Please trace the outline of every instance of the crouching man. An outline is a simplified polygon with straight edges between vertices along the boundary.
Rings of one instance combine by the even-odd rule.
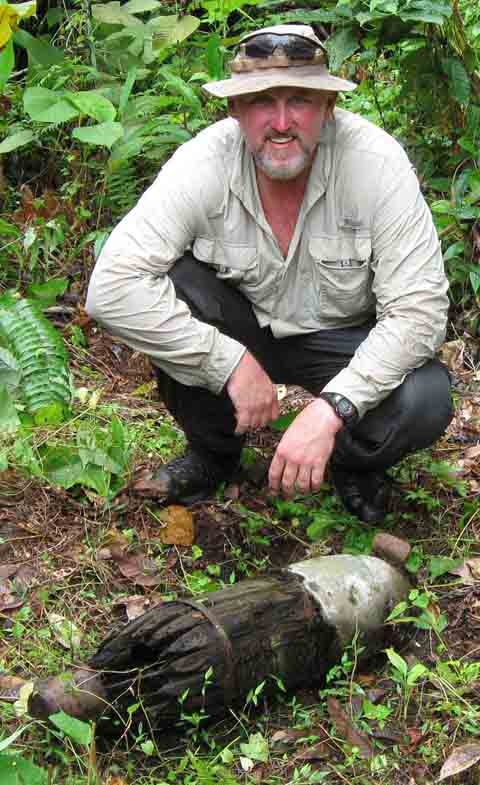
[[[268,471],[270,488],[288,495],[317,491],[329,464],[334,484],[346,508],[365,522],[380,521],[386,512],[386,470],[408,453],[431,445],[444,431],[452,416],[448,371],[433,357],[443,341],[447,314],[447,286],[437,234],[409,160],[400,145],[382,130],[352,113],[334,108],[338,91],[351,91],[356,85],[328,73],[323,45],[309,25],[283,25],[258,30],[243,37],[231,65],[231,78],[203,85],[208,94],[228,100],[230,117],[212,125],[178,149],[137,204],[112,233],[92,274],[86,311],[113,334],[149,356],[156,368],[162,398],[187,435],[189,448],[185,455],[163,466],[156,475],[166,501],[186,501],[208,495],[237,468],[245,432],[267,425],[279,415],[275,382],[301,385],[315,396],[284,433]]]

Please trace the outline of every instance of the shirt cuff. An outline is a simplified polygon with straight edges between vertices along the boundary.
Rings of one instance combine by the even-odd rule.
[[[393,390],[377,389],[374,380],[369,385],[365,378],[349,367],[345,368],[329,381],[327,385],[323,388],[322,392],[327,392],[340,394],[354,404],[357,409],[360,420],[370,410],[379,405]],[[404,380],[399,379],[399,384]]]
[[[246,351],[246,347],[234,339],[231,338],[216,330],[216,334],[211,351],[206,356],[202,366],[202,370],[206,378],[205,387],[215,394],[220,394],[228,380],[240,361]]]

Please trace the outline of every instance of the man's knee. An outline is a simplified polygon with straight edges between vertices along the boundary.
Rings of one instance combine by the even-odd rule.
[[[411,373],[393,395],[397,397],[396,405],[399,412],[401,424],[408,432],[411,451],[421,449],[430,445],[442,435],[453,417],[453,409],[450,376],[446,367],[437,360],[432,360]]]

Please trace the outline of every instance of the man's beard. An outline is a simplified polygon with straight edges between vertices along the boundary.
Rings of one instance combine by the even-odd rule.
[[[278,180],[290,180],[295,178],[303,172],[310,166],[312,158],[312,152],[302,142],[298,137],[295,137],[300,149],[294,154],[284,161],[269,154],[264,143],[260,149],[253,152],[254,159],[259,169],[271,179]]]

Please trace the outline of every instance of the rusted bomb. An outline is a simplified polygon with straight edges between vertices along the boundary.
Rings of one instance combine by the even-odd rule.
[[[396,568],[377,557],[338,555],[311,559],[296,563],[277,573],[246,580],[195,600],[179,599],[160,604],[112,633],[101,645],[86,667],[80,668],[68,679],[63,676],[36,683],[29,702],[30,715],[43,719],[60,710],[80,719],[96,719],[113,708],[116,715],[129,716],[129,708],[135,704],[134,719],[140,720],[146,713],[150,728],[157,729],[176,723],[181,713],[201,712],[210,717],[218,717],[234,705],[243,703],[250,690],[263,681],[274,687],[273,675],[279,678],[288,691],[318,683],[354,637],[362,661],[381,651],[389,642],[391,628],[383,624],[394,606],[407,596],[410,586],[406,577]]]

